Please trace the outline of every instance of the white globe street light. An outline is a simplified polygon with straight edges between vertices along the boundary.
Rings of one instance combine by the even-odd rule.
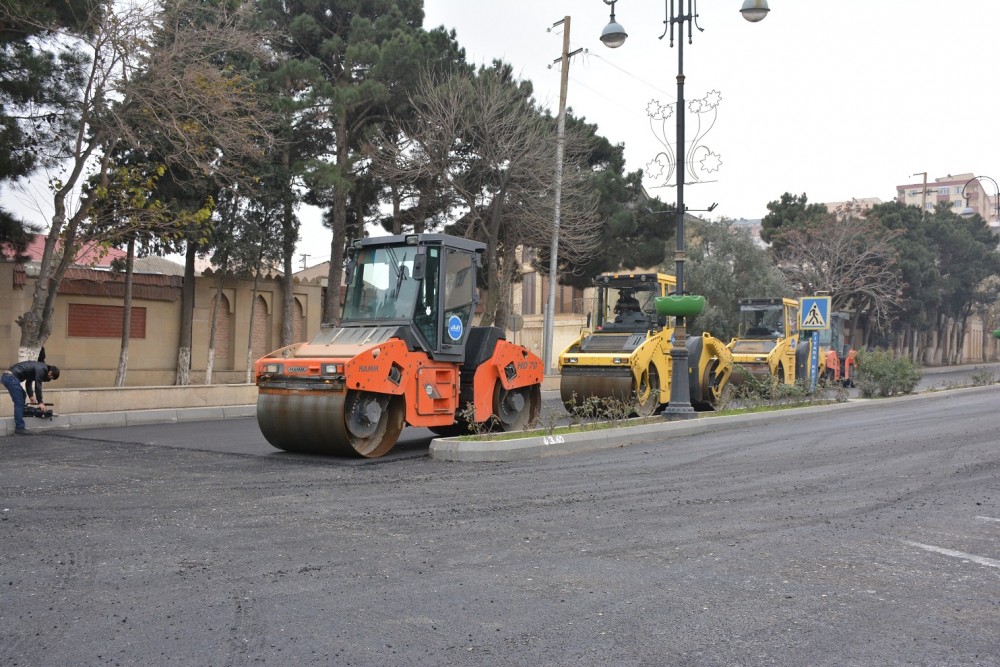
[[[620,24],[616,22],[614,12],[616,0],[604,0],[605,4],[611,5],[610,23],[602,30],[600,39],[608,48],[617,48],[623,45],[626,40],[628,35]]]
[[[745,0],[740,11],[743,16],[747,21],[756,23],[764,19],[769,11],[767,0]]]

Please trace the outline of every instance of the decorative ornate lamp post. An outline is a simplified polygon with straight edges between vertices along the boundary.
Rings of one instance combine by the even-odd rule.
[[[665,23],[669,24],[670,46],[674,47],[674,32],[676,24],[678,32],[677,50],[678,56],[676,119],[676,183],[677,193],[676,216],[676,245],[675,260],[676,296],[658,299],[656,304],[659,314],[677,316],[671,356],[672,366],[670,400],[663,414],[667,420],[689,419],[696,416],[690,401],[688,374],[688,352],[686,346],[686,318],[699,313],[704,305],[703,297],[684,297],[684,265],[685,261],[684,218],[686,210],[684,199],[685,153],[684,48],[684,24],[687,24],[688,42],[692,43],[692,26],[702,29],[697,23],[697,0],[668,0]],[[615,18],[615,7],[617,0],[603,0],[611,9],[610,23],[603,30],[600,39],[608,48],[618,48],[626,41],[627,33]],[[767,0],[745,0],[740,11],[744,18],[751,22],[757,22],[765,18],[769,10]]]

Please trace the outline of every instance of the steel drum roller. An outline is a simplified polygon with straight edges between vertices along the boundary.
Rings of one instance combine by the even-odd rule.
[[[564,367],[560,385],[561,397],[564,404],[571,406],[575,404],[579,404],[590,398],[609,399],[620,401],[631,401],[633,397],[633,379],[628,369],[624,369],[624,374],[611,374],[604,372],[571,372]]]
[[[373,457],[381,456],[391,449],[397,440],[404,424],[404,407],[401,398],[359,391],[331,392],[300,391],[292,389],[262,389],[257,401],[257,418],[261,431],[269,443],[278,448],[291,452]]]
[[[740,386],[747,378],[753,378],[759,381],[763,381],[772,376],[769,366],[766,362],[756,363],[744,363],[736,362],[728,383],[734,386]]]

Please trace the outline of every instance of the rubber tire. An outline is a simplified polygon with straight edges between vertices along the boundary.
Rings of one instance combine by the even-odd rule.
[[[795,367],[796,375],[795,380],[807,383],[809,377],[810,359],[810,355],[809,351],[810,343],[806,342],[800,342],[796,349],[796,360]]]
[[[495,430],[507,432],[531,429],[537,422],[541,409],[541,392],[540,385],[531,385],[510,390],[505,390],[498,380],[494,388],[492,426]],[[507,397],[516,392],[521,393],[524,400],[524,404],[519,412],[508,412]],[[505,422],[503,415],[508,418]]]
[[[708,402],[705,396],[706,379],[697,367],[697,363],[701,358],[703,351],[703,338],[700,336],[687,338],[685,345],[688,351],[688,366],[689,398],[693,407]]]

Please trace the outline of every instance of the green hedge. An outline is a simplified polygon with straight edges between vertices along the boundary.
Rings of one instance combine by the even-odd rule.
[[[874,350],[870,351],[859,351],[857,357],[857,367],[855,383],[863,397],[867,398],[892,396],[912,393],[923,375],[920,367],[905,357],[899,357],[886,350]]]

